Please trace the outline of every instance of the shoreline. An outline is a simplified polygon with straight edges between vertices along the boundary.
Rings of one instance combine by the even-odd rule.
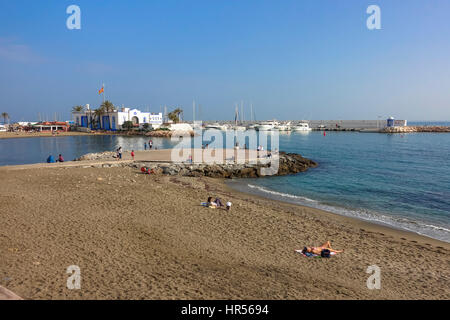
[[[82,136],[95,136],[118,135],[123,135],[117,133],[107,132],[103,133],[103,132],[90,133],[86,132],[72,131],[67,132],[61,132],[57,134],[53,134],[49,132],[42,133],[10,132],[0,132],[0,139],[8,139],[31,138],[54,137]]]
[[[222,183],[228,190],[245,195],[258,198],[262,200],[272,201],[276,203],[287,204],[294,206],[298,206],[300,208],[313,210],[320,214],[334,217],[351,224],[363,226],[367,229],[373,230],[375,232],[379,232],[381,231],[397,238],[407,237],[410,239],[424,243],[432,242],[435,245],[446,245],[450,250],[450,243],[439,239],[433,238],[429,236],[420,234],[413,231],[407,230],[385,223],[367,220],[361,218],[343,215],[311,206],[271,198],[256,194],[235,189],[228,184],[226,180],[223,180]]]
[[[0,139],[32,138],[53,137],[83,136],[120,136],[137,137],[160,138],[167,138],[169,139],[173,136],[189,136],[194,137],[196,133],[192,132],[180,131],[176,131],[155,130],[155,131],[141,132],[127,131],[123,132],[119,131],[114,132],[110,131],[106,132],[99,132],[95,131],[87,132],[76,131],[60,132],[56,134],[52,134],[51,132],[36,132],[32,133],[22,132],[0,132]]]
[[[339,205],[323,205],[319,207],[285,199],[279,198],[264,193],[263,191],[259,192],[251,192],[250,189],[244,186],[242,191],[242,184],[237,181],[235,182],[224,182],[228,187],[236,191],[255,196],[283,203],[288,203],[322,211],[335,215],[361,221],[390,229],[414,234],[428,239],[432,239],[444,243],[450,244],[450,241],[438,238],[438,236],[434,236],[418,232],[420,231],[411,230],[406,227],[399,225],[395,225],[394,222],[390,223],[384,220],[373,220],[360,216],[355,215],[358,211],[354,209],[343,209],[348,213],[336,212],[332,210],[339,211]],[[431,228],[444,228],[442,227],[428,224],[423,221],[419,221],[423,224]],[[414,224],[418,224],[417,220],[410,219],[407,223]],[[392,213],[386,213],[382,214],[377,211],[373,214],[389,215]],[[395,215],[388,217],[395,221]],[[320,201],[309,199],[315,202],[320,204]],[[236,184],[240,187],[233,187],[232,184]]]
[[[444,266],[448,261],[450,245],[441,241],[316,209],[264,198],[237,191],[226,185],[224,179],[141,174],[137,168],[60,168],[11,170],[1,167],[0,193],[3,205],[0,209],[0,285],[27,299],[450,299],[447,283],[450,273]],[[335,249],[345,249],[342,253],[330,259],[310,259],[293,252],[306,246],[317,246],[329,239]],[[65,289],[67,265],[80,265],[83,280],[81,290]],[[367,290],[367,267],[376,264],[382,269],[382,290]],[[200,205],[209,195],[233,203],[231,211],[205,208]]]

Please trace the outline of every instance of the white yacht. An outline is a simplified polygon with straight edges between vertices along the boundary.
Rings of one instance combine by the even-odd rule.
[[[280,131],[290,131],[291,129],[291,122],[286,122],[288,123],[278,125],[275,129],[276,129]]]
[[[233,125],[231,129],[237,131],[244,131],[248,129],[244,126],[235,125],[234,127]]]
[[[312,130],[309,126],[309,124],[305,122],[302,122],[297,125],[293,127],[293,130],[299,132],[308,132]]]
[[[218,123],[212,123],[214,124],[207,125],[206,124],[205,129],[214,129],[223,131],[227,131],[227,127],[226,125],[222,125]]]
[[[266,121],[259,124],[255,126],[255,129],[261,131],[267,131],[278,130],[276,129],[279,125],[279,122],[275,121],[276,120],[272,120],[270,121]]]

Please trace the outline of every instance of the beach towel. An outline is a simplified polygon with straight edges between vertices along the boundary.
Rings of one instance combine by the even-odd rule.
[[[218,208],[216,206],[212,205],[212,206],[207,203],[207,202],[203,202],[202,201],[201,206],[210,208],[214,209]]]
[[[307,252],[305,253],[301,252],[304,250],[300,249],[299,250],[295,250],[296,253],[300,253],[302,256],[310,258],[312,257],[315,258],[323,258],[320,255],[312,253]],[[336,252],[332,252],[331,251],[330,256],[336,255]]]

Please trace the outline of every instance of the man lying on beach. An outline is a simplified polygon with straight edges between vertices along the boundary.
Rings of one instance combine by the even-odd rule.
[[[319,247],[304,247],[304,248],[301,253],[305,254],[307,253],[311,254],[321,255],[322,251],[325,250],[330,250],[328,251],[332,254],[340,253],[344,251],[342,250],[335,250],[331,248],[331,244],[330,241],[328,241]]]
[[[208,197],[208,199],[207,203],[209,206],[222,207],[224,206],[219,198],[215,198],[217,199],[214,201],[212,201],[212,197]]]

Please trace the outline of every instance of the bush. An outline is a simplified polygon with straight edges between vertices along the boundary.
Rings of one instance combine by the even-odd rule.
[[[134,126],[132,121],[125,121],[122,126],[123,129],[128,130],[132,129]]]

